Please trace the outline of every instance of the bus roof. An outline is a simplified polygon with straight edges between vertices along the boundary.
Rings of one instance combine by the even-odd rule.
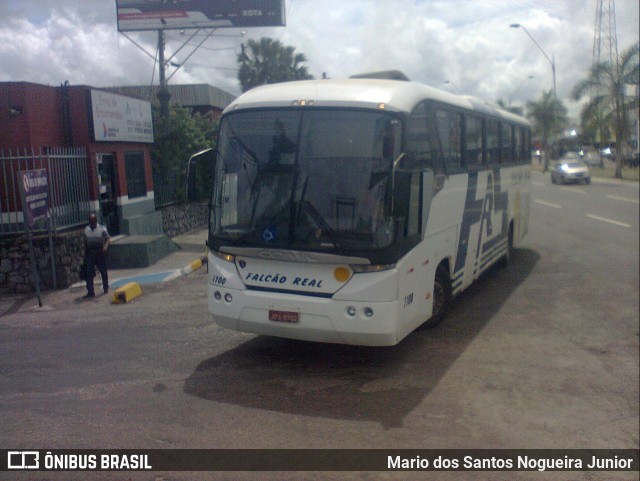
[[[511,120],[519,123],[528,124],[527,119],[502,109],[500,107],[469,96],[457,95],[415,82],[364,78],[351,78],[340,80],[308,80],[264,85],[251,89],[237,98],[225,109],[224,113],[242,109],[273,107],[307,106],[326,107],[348,107],[373,108],[401,112],[411,112],[420,101],[432,100],[467,110],[480,112]]]

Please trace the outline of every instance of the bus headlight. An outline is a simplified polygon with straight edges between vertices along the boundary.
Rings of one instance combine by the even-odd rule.
[[[349,306],[346,308],[346,312],[349,317],[355,317],[355,316],[357,313],[357,309],[353,306]]]
[[[374,313],[373,309],[369,307],[365,307],[363,311],[364,315],[367,317],[373,317]]]
[[[350,266],[354,274],[357,273],[365,273],[378,272],[393,269],[397,266],[394,262],[393,264],[379,264],[375,265],[363,264],[354,264]]]
[[[235,255],[222,252],[214,250],[209,250],[212,254],[220,259],[224,260],[224,261],[233,263],[235,260]]]

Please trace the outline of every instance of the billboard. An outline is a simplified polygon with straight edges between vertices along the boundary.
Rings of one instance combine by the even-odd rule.
[[[169,2],[165,0],[116,0],[118,31],[128,31],[201,28],[267,27],[285,26],[285,13],[284,0],[173,0]]]
[[[150,102],[97,90],[90,90],[94,140],[98,142],[130,142],[153,143],[154,139],[151,106]]]

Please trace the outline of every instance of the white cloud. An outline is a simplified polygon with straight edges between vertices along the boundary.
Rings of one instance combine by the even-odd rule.
[[[410,78],[447,90],[458,90],[489,100],[505,99],[520,105],[552,87],[551,64],[522,29],[509,28],[512,23],[522,23],[550,58],[555,59],[558,94],[576,117],[580,107],[568,98],[572,86],[586,74],[591,63],[596,7],[596,0],[416,0],[286,0],[287,28],[248,29],[245,39],[237,37],[238,30],[218,30],[219,35],[210,39],[171,78],[170,83],[207,82],[235,94],[239,94],[236,57],[240,50],[240,43],[248,38],[273,37],[307,55],[309,71],[319,79],[325,71],[329,77],[339,78],[366,71],[393,68],[403,70]],[[0,6],[0,81],[18,80],[57,85],[67,80],[71,83],[104,86],[158,83],[157,67],[154,75],[154,61],[116,30],[115,2],[98,0],[69,0],[54,9],[48,0],[3,0]],[[618,42],[620,51],[638,40],[638,0],[618,0],[616,7]],[[155,54],[156,37],[153,32],[127,34],[149,53]],[[185,37],[177,31],[168,31],[167,56],[179,49]],[[172,61],[182,63],[192,48],[187,46]]]

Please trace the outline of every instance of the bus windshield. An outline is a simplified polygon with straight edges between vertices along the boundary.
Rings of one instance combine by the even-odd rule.
[[[212,200],[211,237],[220,245],[250,247],[269,247],[329,252],[339,254],[390,247],[394,240],[392,207],[393,161],[398,156],[401,143],[401,123],[398,117],[385,112],[358,110],[310,109],[265,109],[236,112],[226,115],[221,123],[218,150],[216,182]]]

